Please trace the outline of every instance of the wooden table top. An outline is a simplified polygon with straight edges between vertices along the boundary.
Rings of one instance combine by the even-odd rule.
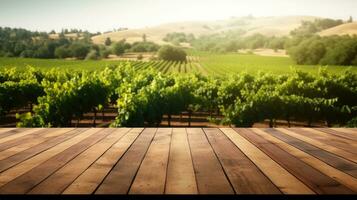
[[[336,128],[189,128],[26,128],[1,128],[0,133],[0,194],[194,194],[347,194],[357,194],[357,129]]]

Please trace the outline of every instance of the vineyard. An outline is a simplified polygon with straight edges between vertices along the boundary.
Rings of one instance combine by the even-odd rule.
[[[223,76],[202,75],[206,72],[199,64],[195,57],[191,57],[187,63],[161,61],[141,62],[125,62],[119,65],[93,71],[49,70],[40,70],[32,68],[21,70],[15,68],[2,70],[0,74],[0,122],[10,114],[16,113],[18,127],[61,127],[78,126],[80,121],[87,117],[90,112],[94,127],[97,119],[104,119],[108,110],[114,112],[115,119],[107,123],[112,127],[131,126],[160,126],[165,119],[168,126],[175,125],[170,123],[176,118],[184,113],[189,126],[195,116],[200,113],[213,123],[221,125],[230,125],[248,127],[260,122],[268,121],[270,127],[274,127],[282,120],[286,121],[289,126],[293,123],[300,122],[310,127],[315,123],[322,123],[328,126],[355,126],[357,113],[357,74],[349,71],[339,75],[329,73],[324,69],[320,69],[319,73],[313,74],[295,70],[288,74],[282,75],[275,75],[267,73],[250,74],[246,72]],[[26,110],[30,112],[16,112]]]
[[[234,53],[228,54],[222,54],[194,51],[189,51],[188,53],[187,62],[179,62],[156,60],[147,61],[135,60],[78,60],[44,59],[18,58],[0,58],[0,69],[11,68],[15,67],[19,70],[24,70],[28,66],[30,66],[41,70],[48,71],[54,68],[58,70],[70,70],[79,71],[83,70],[90,71],[102,70],[106,67],[112,67],[124,64],[129,64],[139,71],[151,67],[165,74],[173,72],[178,72],[182,74],[187,73],[198,73],[204,75],[223,75],[233,73],[239,73],[243,71],[256,74],[260,71],[279,75],[290,73],[292,72],[291,68],[306,72],[317,74],[319,70],[320,66],[314,65],[297,65],[288,57],[278,57],[264,56],[245,54],[238,54]],[[343,74],[347,68],[353,72],[357,73],[357,67],[335,66],[324,66],[329,73],[338,74]]]

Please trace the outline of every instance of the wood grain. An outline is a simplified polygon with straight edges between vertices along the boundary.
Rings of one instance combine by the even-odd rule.
[[[204,131],[206,134],[209,141],[217,155],[234,189],[237,194],[281,194],[280,190],[276,186],[255,166],[253,162],[248,159],[222,132],[216,128],[205,128]]]
[[[207,139],[202,129],[198,129],[188,128],[187,131],[188,135],[188,139],[190,146],[192,157],[193,164],[195,171],[199,194],[232,194],[235,192],[226,177],[222,167],[212,148]]]
[[[132,184],[130,189],[129,194],[163,194],[165,189],[165,184],[167,171],[168,159],[170,147],[172,128],[159,128],[150,146],[146,155],[141,164],[137,174]]]
[[[188,141],[186,129],[182,128],[174,128],[172,134],[171,144],[170,151],[167,174],[166,186],[165,191],[166,194],[196,194],[198,193],[194,170],[192,160],[190,149]]]
[[[244,129],[237,129],[240,134],[256,146],[266,154],[282,166],[292,174],[293,174],[304,183],[308,186],[315,192],[319,194],[352,194],[353,191],[329,177],[307,164],[298,159],[282,149],[267,140],[263,137],[261,137],[252,130]]]
[[[113,167],[128,149],[143,130],[143,128],[133,128],[107,151],[84,172],[69,186],[66,189],[62,194],[92,194],[95,190],[101,183],[105,177],[110,171]]]
[[[264,153],[258,148],[252,144],[242,136],[234,130],[230,128],[221,128],[222,131],[249,159],[253,161],[268,178],[285,194],[314,194],[314,192],[293,175],[291,174],[281,166]]]
[[[119,161],[113,168],[95,192],[95,194],[127,194],[130,188],[132,182],[142,161],[153,138],[157,130],[156,128],[146,128],[141,134],[138,138]]]

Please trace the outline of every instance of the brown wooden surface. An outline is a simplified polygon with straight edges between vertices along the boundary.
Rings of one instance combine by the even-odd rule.
[[[130,128],[88,128],[46,129],[42,128],[32,129],[0,128],[0,194],[352,194],[357,194],[357,129],[351,129],[267,128],[263,129],[255,128]]]

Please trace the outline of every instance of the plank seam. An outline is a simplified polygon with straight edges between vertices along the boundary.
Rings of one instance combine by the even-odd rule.
[[[96,159],[84,170],[65,187],[60,193],[61,194],[74,182],[76,181],[78,177],[79,177],[95,163],[96,163],[96,161],[100,159],[103,155],[119,141],[125,136],[132,130],[134,129],[131,128],[129,129],[117,140],[108,148]],[[65,166],[62,166],[59,170],[65,167],[67,165],[63,165]],[[83,153],[84,153],[83,151],[80,155]],[[116,130],[112,131],[115,132],[115,131]]]
[[[132,179],[129,187],[126,193],[127,195],[131,189],[132,185],[134,182],[139,171],[148,151],[150,149],[150,145],[151,146],[154,139],[158,131],[158,128],[156,128],[155,134],[153,136],[150,141],[150,143],[144,154],[143,158],[141,159],[140,164],[137,169],[134,176],[133,175],[133,179]]]
[[[307,142],[303,141],[298,138],[297,138],[285,133],[282,131],[275,129],[275,130],[284,135],[289,136],[301,142],[312,146],[320,150],[329,153],[327,154],[332,154],[334,156],[338,157],[343,160],[354,163],[354,162],[351,161],[333,153],[320,148],[314,145]],[[298,146],[296,146],[292,145],[294,147],[314,157],[322,162],[323,162],[336,169],[343,172],[344,173],[355,178],[357,178],[348,173],[337,168],[328,162],[326,162],[319,157],[308,152],[303,149],[302,149]],[[281,140],[280,138],[274,135],[271,135],[274,137]],[[282,142],[286,143],[285,141]],[[288,144],[290,145],[291,144],[287,143]],[[289,130],[288,128],[287,130]]]
[[[302,180],[293,173],[292,174],[291,170],[286,167],[282,166],[277,160],[272,158],[269,154],[265,153],[265,151],[261,149],[256,145],[250,141],[252,139],[249,139],[245,136],[241,134],[239,134],[243,137],[256,147],[265,154],[272,160],[282,167],[283,168],[289,173],[293,176],[303,184],[316,194],[318,193],[312,188],[312,187],[308,185]],[[267,142],[268,142],[273,145],[285,152],[292,156],[293,157],[299,160],[298,158],[286,151],[282,149],[278,146],[267,140]],[[253,132],[260,137],[258,134],[256,134],[252,129],[251,131]],[[321,171],[320,173],[322,173]]]
[[[321,150],[322,151],[332,154],[335,156],[339,157],[339,158],[355,164],[357,164],[357,163],[340,155],[339,155],[334,152],[329,151],[324,149],[309,142],[304,141],[296,137],[286,133],[285,132],[277,130],[278,131],[279,131],[279,132],[294,138],[295,139],[296,139],[304,143],[308,144],[317,148]],[[347,151],[340,149],[331,145],[329,145],[324,143],[322,144],[324,144],[330,147],[333,147],[340,150],[347,152]],[[295,131],[284,128],[282,129],[285,129],[296,134],[300,134],[296,132]],[[306,137],[310,139],[315,140],[321,143],[323,142],[321,142],[315,139],[307,137],[308,136],[301,135],[304,137]]]
[[[164,188],[163,194],[166,194],[167,178],[168,176],[167,177],[168,173],[168,168],[170,160],[171,147],[172,141],[173,128],[171,128],[170,139],[169,150],[167,158],[166,171],[165,177]]]
[[[144,127],[141,132],[138,135],[128,147],[122,154],[122,155],[117,161],[111,168],[108,172],[103,178],[93,191],[92,194],[95,194],[96,192],[99,188],[110,173],[117,164],[117,163],[121,162],[120,161],[127,152],[139,137],[145,129]]]
[[[210,141],[207,136],[207,134],[205,130],[207,128],[202,128],[202,132],[203,131],[206,138],[210,146],[213,151],[215,156],[217,159],[220,165],[220,166],[222,169],[226,178],[228,181],[235,194],[237,194],[237,190],[236,192],[235,189],[232,183],[231,182],[230,178],[228,177],[227,173],[222,164],[221,161],[218,156],[215,149],[213,147]],[[216,128],[216,129],[220,130],[217,128]]]
[[[75,156],[67,162],[61,167],[54,171],[45,178],[38,183],[34,186],[32,187],[26,192],[24,193],[26,194],[30,192],[32,190],[37,186],[43,182],[48,178],[58,171],[59,170],[68,163],[70,162],[81,154],[92,146],[98,143],[109,136],[110,135],[116,130],[112,130],[108,135],[102,138],[96,142],[94,144],[90,145],[83,150],[82,152]],[[103,129],[99,131],[93,134],[97,134],[101,132],[103,132],[107,129]],[[78,144],[77,142],[76,144]]]
[[[115,163],[104,177],[101,182],[100,182],[92,193],[93,194],[95,194],[105,180],[113,169],[114,169],[124,156],[130,150],[132,146],[138,139],[141,135],[145,129],[146,128],[144,128],[135,139],[126,150],[122,155],[120,159]],[[141,165],[141,162],[137,170],[133,179],[130,184],[130,188],[129,186],[127,193],[126,191],[126,195],[130,189],[133,182],[139,169]],[[150,142],[151,145],[151,143],[156,134],[157,130],[158,129],[156,129],[155,133],[152,138]],[[142,162],[149,148],[150,147],[148,147],[142,160],[140,161]]]
[[[33,155],[32,156],[25,159],[20,162],[16,163],[16,164],[9,167],[5,169],[0,171],[0,173],[1,173],[20,164],[30,159],[31,159],[36,156],[50,149],[54,148],[59,145],[79,135],[80,134],[81,134],[86,131],[90,129],[85,128],[87,129],[82,129],[81,131],[77,133],[72,136],[69,137],[55,145],[44,149],[41,151]],[[15,154],[7,158],[6,159],[10,158],[17,155],[18,154]],[[37,145],[39,145],[43,144],[41,143],[39,144]],[[75,145],[74,143],[72,146]],[[80,142],[79,140],[78,144]],[[51,158],[50,156],[49,160]],[[76,130],[71,130],[74,131]]]
[[[260,171],[262,175],[266,177],[269,182],[273,185],[279,190],[282,195],[283,193],[279,188],[278,186],[274,184],[272,180],[259,168],[254,161],[249,158],[239,147],[235,145],[233,141],[219,128],[219,130],[223,135],[224,136],[241,152],[248,160],[250,160],[251,163]],[[239,133],[237,131],[233,129],[237,134]]]
[[[185,128],[186,139],[188,146],[190,154],[191,159],[191,163],[193,167],[195,181],[197,192],[197,194],[201,194],[200,193],[198,185],[196,174],[196,170],[194,166],[193,159],[192,155],[191,148],[188,137],[187,128]]]

